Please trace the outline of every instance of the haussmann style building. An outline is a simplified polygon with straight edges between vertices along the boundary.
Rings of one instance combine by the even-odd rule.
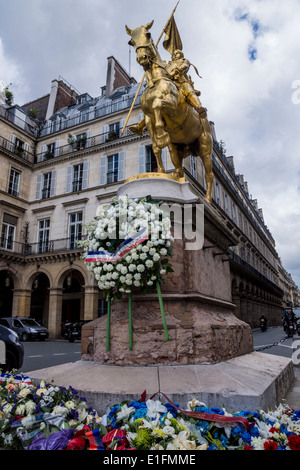
[[[121,132],[139,86],[114,57],[108,57],[106,85],[101,88],[101,96],[94,98],[87,93],[81,94],[61,77],[52,81],[50,94],[22,106],[0,103],[0,157],[1,161],[0,180],[0,316],[33,317],[48,328],[52,338],[60,337],[62,324],[68,321],[91,320],[106,313],[106,304],[94,279],[86,268],[78,242],[84,235],[84,225],[94,219],[98,205],[109,202],[126,179],[139,173],[153,172],[157,170],[150,137],[147,132],[142,136],[131,133],[129,128],[143,117],[138,97],[125,131],[121,137]],[[284,269],[275,247],[275,242],[264,222],[262,211],[250,194],[245,177],[235,172],[233,157],[226,156],[222,142],[217,140],[213,122],[210,122],[214,139],[213,155],[214,175],[213,204],[219,215],[239,239],[239,245],[224,252],[222,261],[230,264],[232,300],[236,306],[235,315],[252,326],[257,326],[261,314],[265,314],[272,325],[281,322],[281,308],[299,302],[299,291]],[[190,157],[185,160],[185,176],[200,196],[205,196],[204,168],[201,159]],[[167,151],[163,151],[163,161],[167,172],[172,172],[172,164]]]

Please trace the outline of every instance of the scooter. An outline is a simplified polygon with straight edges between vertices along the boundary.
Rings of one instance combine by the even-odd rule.
[[[296,326],[292,320],[288,320],[286,324],[284,329],[288,337],[293,337],[296,331]]]
[[[262,332],[266,332],[267,330],[267,324],[266,319],[261,319],[260,324],[261,330]]]

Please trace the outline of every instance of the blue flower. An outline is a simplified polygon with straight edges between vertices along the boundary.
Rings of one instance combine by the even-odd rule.
[[[215,414],[217,414],[224,415],[224,411],[219,409],[220,408],[213,407],[212,409],[211,407],[211,412]]]
[[[169,412],[173,415],[174,419],[176,417],[178,412],[177,413],[177,409],[173,407],[170,403],[166,403],[164,406],[167,408],[168,412]],[[180,405],[175,403],[175,406],[180,407],[178,406]]]

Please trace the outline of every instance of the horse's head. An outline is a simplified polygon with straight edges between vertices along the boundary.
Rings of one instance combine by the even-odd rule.
[[[147,68],[151,65],[152,61],[156,54],[155,47],[151,35],[149,31],[153,24],[154,20],[144,26],[138,27],[132,30],[126,26],[125,27],[127,34],[132,37],[129,42],[129,45],[133,46],[136,52],[137,56],[137,62],[145,68]]]

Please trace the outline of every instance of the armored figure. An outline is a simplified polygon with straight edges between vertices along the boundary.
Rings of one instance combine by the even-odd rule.
[[[184,95],[186,100],[198,113],[201,118],[207,118],[207,111],[202,105],[198,96],[202,93],[194,89],[194,84],[190,76],[187,75],[191,65],[189,61],[185,58],[183,52],[180,50],[175,50],[172,56],[172,60],[168,62],[165,67],[169,78],[174,81],[177,87],[180,91]],[[145,128],[145,119],[142,119],[137,125],[129,127],[131,131],[142,136]],[[148,80],[147,86],[153,86],[152,81]]]
[[[174,80],[176,84],[179,89],[184,95],[188,103],[196,109],[199,114],[201,118],[205,118],[207,115],[206,109],[202,105],[198,97],[200,94],[200,92],[194,89],[194,85],[191,79],[187,74],[191,65],[189,61],[184,58],[184,53],[180,50],[175,50],[173,54],[172,59],[166,66],[167,71],[170,78]]]

